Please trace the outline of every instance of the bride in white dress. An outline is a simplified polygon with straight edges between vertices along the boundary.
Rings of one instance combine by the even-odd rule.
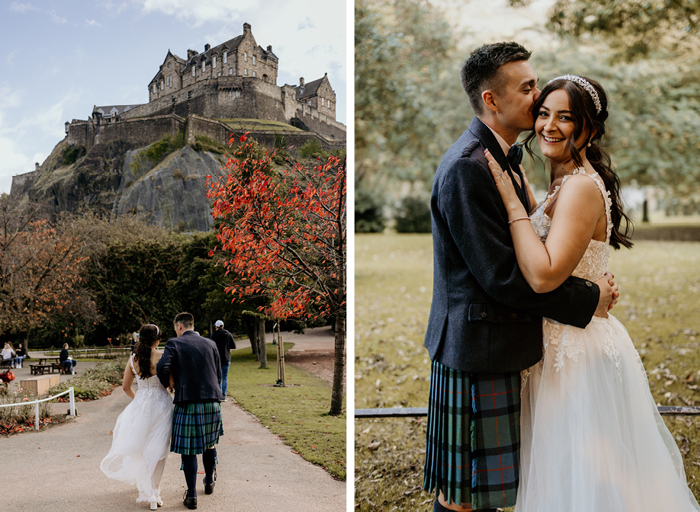
[[[111,449],[100,465],[102,471],[110,478],[136,485],[139,491],[137,502],[148,501],[152,510],[163,505],[160,495],[160,482],[169,449],[173,408],[171,395],[163,386],[156,375],[156,365],[162,354],[157,348],[160,336],[159,328],[151,323],[142,327],[139,334],[139,341],[135,347],[135,352],[130,358],[125,370],[122,388],[132,401],[119,416],[113,431],[113,440]],[[138,391],[134,393],[131,386],[135,378],[138,384]]]
[[[521,423],[521,467],[515,512],[699,511],[700,507],[687,486],[682,457],[652,398],[643,365],[627,332],[618,320],[609,314],[608,318],[594,317],[584,330],[544,319],[544,357],[538,364],[523,372]],[[507,211],[517,259],[525,279],[540,294],[553,290],[571,274],[593,282],[604,274],[607,266],[610,247],[632,246],[620,226],[623,218],[618,181],[610,165],[609,155],[597,144],[606,131],[607,99],[602,87],[591,79],[567,75],[548,82],[534,106],[535,128],[529,139],[536,138],[551,167],[550,195],[529,216],[515,194],[511,179],[487,152],[487,159]]]

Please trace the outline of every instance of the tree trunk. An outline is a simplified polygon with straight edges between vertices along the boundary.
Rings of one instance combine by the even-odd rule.
[[[259,354],[260,368],[267,368],[267,356],[265,338],[265,319],[257,319],[257,324],[258,346]]]
[[[23,346],[25,352],[25,356],[29,356],[28,352],[29,348],[29,339],[30,331],[29,328],[26,332],[26,333]]]
[[[244,321],[248,337],[250,341],[252,352],[255,356],[256,361],[259,361],[259,356],[257,334],[257,319],[249,316],[244,316]]]
[[[342,413],[343,404],[345,373],[345,317],[342,315],[337,315],[335,321],[335,341],[334,370],[333,383],[331,401],[331,406],[329,414],[336,417]]]

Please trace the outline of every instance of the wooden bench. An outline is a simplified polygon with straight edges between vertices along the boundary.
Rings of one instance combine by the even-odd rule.
[[[11,368],[11,358],[10,360],[4,361],[5,360],[0,361],[0,369],[3,368]]]
[[[53,363],[50,364],[30,364],[31,375],[44,375],[44,373],[54,373],[54,369],[60,370],[60,365]]]
[[[46,362],[50,360],[55,360],[55,363],[60,363],[60,358],[58,357],[39,357],[41,358],[37,358],[38,362],[38,364],[42,365],[47,364]]]

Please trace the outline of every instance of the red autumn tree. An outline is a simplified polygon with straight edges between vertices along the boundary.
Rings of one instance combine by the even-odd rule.
[[[320,314],[334,320],[335,346],[334,373],[330,415],[339,415],[342,410],[345,363],[346,269],[346,168],[344,159],[332,157],[312,170],[296,163],[291,169],[274,170],[272,164],[273,152],[261,152],[254,141],[247,140],[246,135],[240,137],[240,143],[218,178],[208,177],[208,196],[213,202],[213,217],[218,223],[219,252],[228,275],[233,277],[226,289],[238,302],[257,296],[269,296],[269,305],[258,308],[264,313],[278,319],[293,318],[297,319],[314,318]]]
[[[24,335],[26,350],[30,331],[43,325],[56,315],[71,317],[88,314],[94,315],[94,304],[88,294],[82,287],[82,266],[86,259],[82,244],[76,239],[58,230],[31,205],[22,204],[3,194],[0,198],[0,331]]]

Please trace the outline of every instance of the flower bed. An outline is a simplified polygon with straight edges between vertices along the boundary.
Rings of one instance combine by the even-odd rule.
[[[50,394],[56,394],[66,390],[70,387],[74,387],[74,393],[76,401],[86,401],[95,400],[107,395],[111,394],[114,387],[121,384],[127,358],[122,358],[118,360],[98,364],[96,367],[87,370],[82,374],[53,387],[49,391]],[[69,400],[67,396],[62,396],[57,401],[66,402]]]

